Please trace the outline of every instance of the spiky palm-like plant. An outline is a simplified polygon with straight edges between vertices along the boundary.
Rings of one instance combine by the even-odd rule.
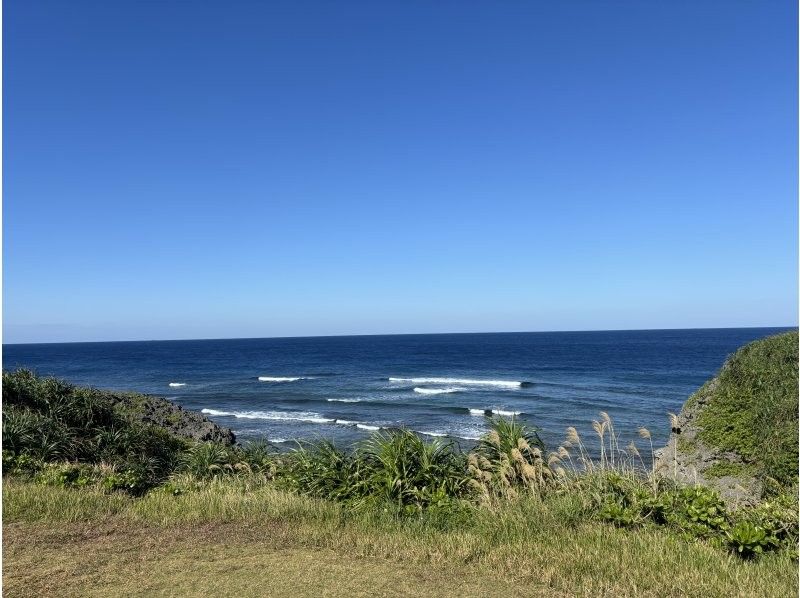
[[[425,507],[435,502],[459,497],[465,493],[469,478],[464,457],[454,449],[452,442],[437,439],[427,442],[410,430],[398,429],[374,434],[357,448],[357,459],[363,463],[362,495],[377,498],[382,498],[403,506]]]
[[[193,446],[182,455],[181,464],[184,470],[199,478],[203,478],[214,477],[234,470],[233,456],[227,447],[221,444],[215,443],[199,443]]]
[[[306,495],[342,501],[350,500],[359,496],[361,479],[359,472],[359,463],[348,453],[337,447],[331,441],[324,440],[314,443],[298,443],[298,447],[289,453],[281,456],[278,463],[278,483],[283,486]]]

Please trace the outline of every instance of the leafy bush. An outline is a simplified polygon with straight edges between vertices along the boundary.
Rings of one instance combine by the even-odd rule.
[[[776,539],[765,531],[763,528],[748,521],[743,521],[736,524],[731,530],[727,532],[727,536],[730,546],[744,558],[751,558],[773,548],[777,545]]]
[[[442,508],[451,499],[457,498],[465,494],[469,480],[464,455],[454,450],[453,443],[437,439],[430,441],[423,441],[419,435],[407,430],[392,430],[374,434],[359,446],[356,457],[359,462],[356,492],[362,496],[378,498],[404,506],[410,512],[435,504]]]
[[[278,470],[278,481],[281,486],[306,495],[341,501],[346,501],[363,496],[360,488],[361,480],[358,469],[359,464],[353,456],[338,448],[331,441],[321,441],[316,443],[302,444],[296,449],[283,457]]]
[[[268,442],[261,440],[255,440],[236,448],[236,453],[239,462],[247,466],[250,472],[263,474],[269,478],[274,477],[277,463],[273,449]]]
[[[198,478],[206,478],[233,473],[241,469],[236,459],[236,454],[224,445],[217,443],[198,443],[184,452],[181,458],[181,469],[186,472]]]
[[[736,453],[745,464],[750,464],[758,479],[774,479],[779,487],[791,486],[797,482],[798,466],[798,411],[797,407],[798,385],[798,332],[791,332],[753,342],[738,350],[726,363],[719,373],[717,382],[707,403],[698,417],[699,440],[722,451]],[[708,392],[708,385],[692,397],[690,402],[701,393]]]
[[[55,379],[38,377],[28,370],[19,370],[13,373],[3,372],[3,405],[2,424],[3,446],[18,469],[23,460],[43,462],[61,462],[68,460],[91,464],[105,463],[124,473],[124,480],[118,484],[133,492],[141,492],[165,480],[176,466],[180,455],[188,444],[158,427],[132,422],[115,412],[111,401],[100,391],[77,387]]]
[[[28,476],[32,475],[42,469],[44,462],[34,456],[26,454],[15,454],[11,451],[4,449],[2,452],[2,461],[3,475],[14,474]]]
[[[437,440],[426,442],[413,432],[406,430],[393,430],[375,434],[355,447],[354,451],[344,451],[328,441],[302,445],[283,458],[275,476],[281,486],[309,495],[361,505],[378,502],[395,504],[408,514],[428,508],[443,510],[457,509],[451,503],[467,493],[468,478],[464,455],[454,450],[452,443]]]

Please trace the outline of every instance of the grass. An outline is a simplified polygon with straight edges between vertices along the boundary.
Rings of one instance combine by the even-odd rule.
[[[66,489],[6,478],[3,490],[4,540],[4,585],[7,596],[76,595],[230,594],[315,595],[490,595],[508,592],[515,595],[697,595],[718,596],[745,595],[782,596],[797,591],[797,561],[783,553],[769,554],[755,561],[745,561],[701,541],[689,541],[668,529],[644,528],[633,532],[581,517],[574,496],[522,497],[496,509],[475,508],[459,526],[446,526],[435,516],[398,517],[395,511],[357,510],[330,501],[301,496],[250,476],[206,481],[197,490],[176,496],[163,491],[152,491],[140,498],[90,489]]]
[[[770,478],[785,486],[793,483],[798,477],[798,332],[791,332],[753,342],[738,350],[728,361],[719,373],[717,384],[697,421],[699,428],[698,439],[708,446],[726,452],[736,453],[760,479]],[[695,396],[708,391],[710,386],[706,385]]]

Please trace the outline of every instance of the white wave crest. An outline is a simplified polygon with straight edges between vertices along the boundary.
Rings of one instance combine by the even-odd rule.
[[[181,387],[186,386],[186,383],[174,382],[170,382],[169,385],[171,387]]]
[[[357,423],[356,426],[358,428],[372,431],[376,431],[381,429],[381,427],[379,426],[372,425],[360,423]]]
[[[466,390],[460,387],[431,388],[430,388],[416,387],[412,390],[417,393],[429,395],[445,394],[459,392]]]
[[[522,386],[522,382],[518,381],[492,380],[465,379],[455,378],[439,378],[435,377],[427,378],[404,378],[390,377],[389,382],[396,382],[418,384],[447,384],[462,385],[485,386],[489,386],[505,388],[518,388]]]
[[[361,399],[341,398],[328,398],[327,401],[330,402],[355,403],[361,401]]]
[[[418,433],[425,435],[436,437],[446,437],[448,434],[444,432],[430,431],[419,431]]]
[[[212,416],[227,416],[246,419],[256,419],[286,421],[297,421],[324,424],[329,423],[335,423],[335,419],[323,417],[319,414],[311,412],[282,412],[272,411],[268,412],[260,411],[236,411],[230,412],[204,408],[200,412]]]
[[[482,434],[481,432],[469,430],[451,430],[445,431],[438,430],[434,431],[416,431],[420,434],[436,437],[448,437],[474,441],[479,440]]]
[[[483,409],[469,408],[470,414],[476,416],[497,415],[510,417],[514,416],[518,416],[523,413],[520,411],[511,411],[496,409]]]
[[[292,382],[300,380],[311,379],[310,377],[277,377],[263,376],[259,376],[258,380],[262,382],[274,382],[278,383],[283,382]]]

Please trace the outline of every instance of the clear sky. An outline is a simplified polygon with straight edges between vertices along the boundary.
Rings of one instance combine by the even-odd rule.
[[[796,325],[797,321],[797,10],[795,1],[357,2],[5,0],[4,9],[3,342],[394,333]]]

